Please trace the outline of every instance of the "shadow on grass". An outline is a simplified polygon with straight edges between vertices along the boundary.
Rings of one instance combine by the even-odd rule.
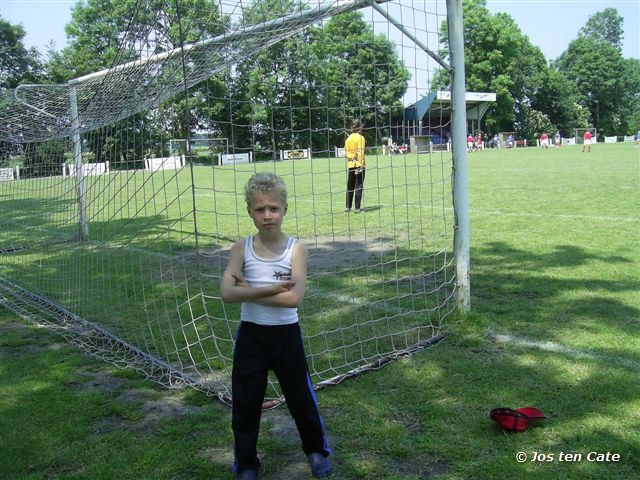
[[[472,287],[473,316],[457,327],[443,343],[379,371],[352,379],[339,389],[328,389],[320,401],[329,407],[328,429],[336,435],[336,452],[345,452],[340,465],[353,478],[430,478],[442,464],[451,478],[596,479],[632,479],[640,475],[639,446],[635,435],[640,387],[636,381],[640,359],[636,353],[639,311],[635,305],[614,296],[640,291],[636,279],[574,278],[570,268],[597,263],[615,266],[633,264],[633,258],[589,254],[579,247],[561,245],[550,255],[539,255],[499,243],[480,250],[475,259]],[[503,406],[515,408],[534,405],[542,410],[549,419],[523,433],[505,432],[489,419],[490,409]],[[570,345],[575,335],[581,335],[579,348],[537,349],[524,344],[498,342],[485,336],[486,327],[495,326],[508,332],[517,331],[532,335],[539,342],[555,341],[561,347]],[[586,461],[588,452],[619,453],[621,461],[604,463]],[[581,461],[572,463],[558,461],[560,453],[581,453]],[[534,452],[554,455],[554,462],[531,462]],[[399,459],[403,459],[406,476],[389,470]],[[600,344],[602,331],[614,339],[626,339],[617,343]],[[527,462],[519,464],[514,457],[520,450],[530,456]],[[366,442],[357,440],[366,437],[375,448],[368,453]],[[567,278],[558,275],[558,268],[567,268]]]
[[[602,265],[609,265],[615,269],[634,266],[634,258],[615,256],[602,256],[590,253],[579,247],[562,245],[557,247],[549,254],[538,254],[516,249],[503,243],[492,243],[476,252],[472,276],[472,296],[474,303],[474,311],[482,314],[499,315],[508,314],[522,320],[522,328],[541,333],[547,338],[560,338],[571,333],[572,328],[585,328],[582,319],[590,319],[594,327],[599,326],[613,329],[621,334],[638,332],[640,309],[617,297],[640,291],[640,281],[631,275],[618,278],[597,277],[597,273],[589,277],[577,277],[571,268],[593,266],[591,272],[606,272]],[[566,268],[566,277],[561,274]]]
[[[26,248],[43,243],[52,243],[60,241],[65,241],[76,238],[79,232],[79,227],[77,222],[78,214],[78,206],[74,201],[65,199],[38,199],[27,198],[23,199],[4,199],[0,204],[0,251],[15,248]]]
[[[632,409],[640,393],[633,379],[638,372],[594,358],[577,359],[562,352],[537,350],[484,338],[484,330],[462,324],[444,343],[377,371],[350,380],[341,387],[321,391],[320,402],[336,454],[337,474],[332,478],[428,478],[449,473],[460,478],[593,478],[633,478],[638,471],[638,445],[632,433],[633,415],[619,415]],[[182,335],[186,341],[170,351],[159,342],[158,354],[176,362],[192,361],[206,372],[223,336],[234,332],[215,332],[217,336],[202,335],[211,330],[215,315],[228,316],[229,312],[214,313],[216,300],[205,300],[206,310],[191,309],[204,301],[198,294],[203,278],[213,284],[219,269],[202,270],[201,262],[212,259],[194,256],[195,269],[179,255],[168,258],[120,248],[112,251],[102,244],[103,253],[96,259],[96,251],[47,251],[45,269],[51,272],[45,287],[61,289],[59,277],[67,274],[72,261],[86,270],[73,270],[79,285],[91,287],[87,290],[71,288],[66,297],[81,309],[96,309],[111,317],[120,317],[123,325],[139,322],[139,331],[130,333],[144,344],[144,330],[158,340],[167,333],[166,344]],[[564,279],[535,273],[565,263],[569,267],[597,262],[625,265],[629,259],[580,255],[580,248],[558,249],[555,266],[547,267],[547,257],[493,244],[477,256],[477,273],[473,275],[474,307],[484,321],[508,329],[534,330],[538,339],[563,341],[563,336],[578,328],[584,333],[585,322],[605,323],[618,334],[634,334],[638,309],[614,298],[590,298],[591,304],[565,294],[574,291],[600,291],[610,294],[631,292],[639,286],[633,281]],[[362,272],[370,281],[355,286],[350,275],[333,275],[364,263],[370,268],[398,258],[419,258],[427,254],[398,247],[391,239],[381,239],[376,252],[360,241],[341,241],[316,246],[311,258],[325,258],[310,270],[310,301],[304,309],[330,314],[332,300],[321,291],[326,274],[332,278],[331,291],[367,299],[364,305],[342,302],[334,320],[319,316],[303,326],[305,334],[315,328],[329,331],[339,325],[341,334],[348,333],[348,322],[372,324],[375,328],[357,327],[357,334],[371,339],[372,350],[383,345],[377,340],[390,333],[371,320],[379,297],[384,298],[391,286],[398,297],[398,271],[391,278],[384,269]],[[489,409],[501,406],[536,406],[549,416],[545,423],[522,434],[505,433],[488,420]],[[580,465],[517,463],[514,456],[518,451],[546,453],[608,451],[622,455],[622,463],[604,465],[583,461]],[[165,233],[172,222],[154,216],[108,226],[112,239],[128,245]],[[295,431],[272,447],[273,437],[261,437],[260,451],[267,451],[264,479],[279,478],[277,468],[299,456]],[[417,283],[410,280],[421,272],[414,264],[396,264],[407,281],[407,297],[413,302]],[[183,243],[168,236],[161,248],[170,253],[183,252]],[[380,313],[386,324],[404,317],[383,304]],[[616,355],[633,358],[633,354],[620,348]],[[624,319],[607,318],[612,307],[616,316],[621,312]],[[25,263],[16,265],[12,275],[19,275]],[[343,350],[329,350],[329,355],[343,356]],[[116,286],[128,285],[126,291],[115,293]],[[206,294],[215,294],[216,285],[209,285]],[[211,255],[225,255],[222,247]],[[564,313],[560,327],[556,314]]]
[[[0,415],[3,434],[0,438],[3,460],[0,464],[0,477],[4,479],[39,478],[147,478],[151,479],[188,478],[229,478],[229,464],[202,461],[197,453],[213,446],[230,447],[230,430],[222,406],[200,394],[195,398],[177,390],[162,390],[135,380],[134,376],[125,377],[113,368],[87,358],[61,343],[63,338],[9,320],[10,316],[0,307],[0,372]]]
[[[616,256],[602,256],[587,252],[584,248],[573,245],[557,245],[552,252],[544,255],[537,255],[525,250],[518,249],[504,242],[491,242],[480,248],[479,253],[481,257],[491,257],[502,267],[513,267],[538,271],[560,268],[573,267],[586,264],[594,260],[615,264],[631,264],[635,261],[631,258]]]
[[[443,343],[379,371],[349,380],[343,387],[326,391],[320,401],[329,407],[328,429],[336,435],[336,452],[346,451],[340,465],[354,478],[430,478],[440,465],[452,478],[593,479],[627,479],[640,475],[640,447],[635,436],[640,386],[636,381],[640,359],[637,348],[640,331],[640,309],[630,300],[640,285],[632,275],[617,278],[577,277],[575,268],[593,266],[592,273],[634,265],[631,257],[592,254],[577,246],[560,245],[547,255],[533,253],[502,243],[493,243],[473,254],[472,291],[473,316],[458,325]],[[492,407],[517,407],[538,406],[549,418],[524,433],[505,432],[488,418]],[[485,336],[487,327],[510,334],[516,333],[533,342],[506,342]],[[586,459],[588,452],[620,454],[619,462],[593,462]],[[561,452],[582,454],[581,461],[571,463],[558,461]],[[531,461],[535,453],[555,455],[552,462]],[[404,461],[405,474],[389,470],[398,460]],[[521,464],[516,461],[517,452],[525,452],[530,459]],[[356,440],[365,437],[376,448],[368,454],[366,443]]]
[[[640,391],[629,369],[611,367],[596,360],[582,360],[578,366],[573,359],[557,353],[534,351],[519,347],[495,345],[478,337],[464,338],[454,334],[442,344],[391,366],[383,371],[361,376],[321,397],[321,404],[336,406],[327,422],[329,430],[337,435],[336,452],[346,451],[345,467],[353,471],[355,478],[391,478],[386,467],[401,458],[414,475],[406,478],[428,478],[437,461],[445,462],[453,478],[491,479],[496,478],[552,479],[558,478],[623,479],[636,477],[640,467],[633,409]],[[505,406],[511,407],[536,406],[546,414],[547,420],[523,433],[505,432],[489,419],[490,409]],[[578,465],[558,462],[559,452],[588,454],[593,451],[619,453],[621,462],[605,464],[583,461]],[[520,465],[514,458],[518,451],[526,452],[530,460],[535,452],[555,454],[556,462],[529,462]],[[366,436],[377,447],[368,455],[366,443],[356,440]]]
[[[80,242],[64,249],[47,247],[15,255],[13,261],[2,265],[9,279],[42,292],[70,310],[119,334],[125,340],[173,364],[180,365],[188,372],[200,371],[207,378],[212,368],[227,369],[234,333],[227,322],[217,321],[235,316],[212,297],[217,293],[214,281],[219,273],[211,256],[226,256],[226,249],[213,249],[209,256],[188,255],[180,238],[173,238],[166,232],[173,223],[159,216],[113,221],[108,225],[93,225],[91,231],[109,231],[108,241]],[[389,310],[389,305],[371,306],[366,303],[357,305],[338,299],[338,307],[331,324],[323,316],[327,309],[326,296],[321,292],[323,277],[327,272],[334,281],[326,287],[353,298],[379,299],[388,293],[398,266],[406,269],[406,277],[419,275],[415,265],[397,263],[387,272],[383,266],[397,258],[418,258],[417,252],[397,247],[392,238],[380,238],[374,251],[362,242],[339,241],[319,246],[311,253],[326,260],[310,271],[310,282],[320,289],[305,307],[320,316],[305,319],[327,332],[342,327],[344,336],[364,342],[364,348],[357,347],[350,368],[362,362],[362,355],[374,356],[379,352],[385,352],[414,339],[407,333],[398,310]],[[360,265],[364,261],[370,270],[361,272],[379,280],[352,285],[353,276],[332,275]],[[406,466],[402,460],[389,457],[394,470],[405,475],[418,471],[413,465]],[[292,460],[289,454],[278,451],[275,455],[276,462]],[[400,327],[392,331],[388,320],[388,315],[394,316]],[[425,318],[426,336],[431,334],[432,319]],[[217,366],[214,355],[222,353],[226,358]],[[380,328],[385,328],[385,333],[372,327],[372,314]],[[414,285],[406,285],[410,304]],[[144,249],[146,238],[155,239],[153,244]],[[344,372],[345,364],[336,365],[336,373]],[[326,359],[315,363],[323,370]],[[198,295],[206,289],[208,300]],[[274,464],[266,469],[275,475]],[[394,285],[393,294],[398,297],[398,286]],[[369,326],[357,327],[363,320]],[[311,325],[305,323],[304,330],[308,332]],[[201,286],[205,280],[211,284],[206,287]],[[348,249],[352,254],[342,255]],[[341,349],[337,357],[345,354]],[[429,458],[421,455],[423,462]],[[341,335],[334,335],[337,342]]]

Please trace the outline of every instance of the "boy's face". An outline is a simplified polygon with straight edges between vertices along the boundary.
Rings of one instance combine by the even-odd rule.
[[[281,195],[276,192],[253,192],[251,204],[248,210],[249,215],[253,220],[255,225],[259,232],[272,233],[280,232],[282,223],[288,207],[287,205],[283,203]]]

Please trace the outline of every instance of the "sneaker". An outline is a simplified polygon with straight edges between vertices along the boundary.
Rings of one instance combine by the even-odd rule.
[[[355,213],[360,213],[364,210],[361,208],[357,208],[356,210],[355,208]]]
[[[345,212],[350,212],[351,210],[351,208],[345,208]]]
[[[333,471],[333,467],[329,461],[325,456],[320,453],[313,453],[309,455],[308,454],[307,458],[312,474],[316,478],[322,478],[331,475]]]
[[[256,480],[258,477],[258,471],[253,469],[244,469],[236,476],[237,480]]]

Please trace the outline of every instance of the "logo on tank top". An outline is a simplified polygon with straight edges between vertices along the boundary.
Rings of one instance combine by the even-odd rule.
[[[274,271],[273,277],[277,280],[280,281],[284,281],[291,280],[291,273],[289,272]]]

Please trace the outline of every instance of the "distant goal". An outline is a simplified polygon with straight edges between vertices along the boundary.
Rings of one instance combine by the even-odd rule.
[[[169,140],[169,155],[177,157],[184,156],[196,164],[216,164],[219,155],[229,155],[229,139],[225,137],[208,136],[208,134],[197,134],[192,138],[188,139],[180,138]]]
[[[578,144],[583,144],[584,142],[584,134],[588,131],[590,131],[592,135],[592,142],[596,142],[597,140],[597,129],[595,128],[577,128],[575,131],[575,143]]]

